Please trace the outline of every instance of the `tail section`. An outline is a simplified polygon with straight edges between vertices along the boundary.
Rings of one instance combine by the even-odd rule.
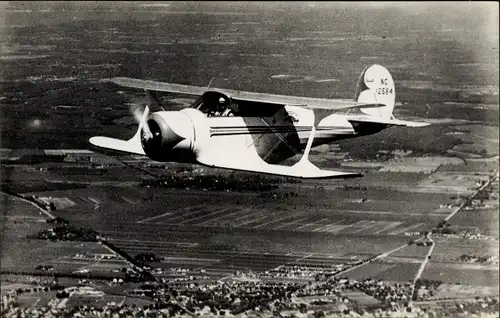
[[[375,124],[389,126],[424,127],[430,124],[422,122],[414,122],[395,119],[392,113],[395,105],[395,88],[393,78],[387,69],[380,65],[374,64],[364,70],[360,76],[357,87],[355,99],[360,105],[360,111],[369,116],[350,116],[346,119],[358,128],[370,124]],[[383,106],[373,107],[369,104],[378,104]],[[362,107],[364,103],[368,107]]]
[[[395,103],[395,88],[393,78],[387,69],[380,65],[374,64],[364,70],[360,76],[357,87],[355,98],[356,101],[360,103],[373,104],[382,104],[386,107],[379,107],[371,108],[369,107],[360,109],[362,112],[368,115],[379,117],[383,119],[389,119],[391,118]]]

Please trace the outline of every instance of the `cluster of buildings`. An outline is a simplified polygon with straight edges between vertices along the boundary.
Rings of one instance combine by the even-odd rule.
[[[468,231],[466,231],[460,235],[460,238],[465,239],[474,240],[478,240],[493,241],[497,239],[494,236],[486,235],[479,233],[472,233]]]
[[[411,299],[412,289],[412,284],[409,282],[405,284],[391,284],[383,281],[370,278],[366,278],[360,281],[343,278],[334,277],[328,279],[328,280],[307,286],[299,291],[296,296],[336,295],[341,296],[343,291],[349,290],[352,291],[358,291],[370,296],[385,304],[407,303]],[[346,302],[347,297],[343,297],[343,301]]]
[[[51,300],[46,306],[38,307],[30,307],[28,308],[20,307],[16,297],[11,295],[3,295],[0,311],[0,316],[7,318],[22,317],[110,317],[149,317],[152,313],[157,317],[170,317],[176,314],[167,309],[163,309],[153,306],[135,306],[113,303],[109,303],[102,307],[88,305],[74,306],[70,308],[60,306],[60,302],[56,300]]]
[[[147,292],[146,298],[155,303],[144,305],[135,305],[128,302],[117,303],[109,303],[103,306],[84,305],[67,307],[61,305],[65,299],[74,295],[84,295],[88,297],[106,297],[104,293],[88,286],[72,287],[60,289],[66,293],[53,299],[45,306],[25,308],[17,302],[17,294],[54,290],[50,288],[33,291],[16,291],[2,296],[0,316],[5,317],[140,317],[148,316],[167,317],[183,315],[188,316],[248,316],[315,317],[324,315],[335,317],[436,317],[430,312],[411,305],[412,283],[400,284],[367,278],[356,280],[331,276],[305,280],[282,280],[257,276],[251,280],[210,281],[203,283],[195,281],[185,284],[173,284],[169,281],[151,282],[140,287]],[[475,311],[498,312],[498,299],[477,300],[471,305],[460,305],[455,313]],[[289,266],[277,270],[285,277],[314,277],[314,271],[309,275],[303,275],[307,269],[299,266]],[[378,301],[376,305],[365,307],[359,305],[357,299],[350,299],[351,292],[361,292]]]
[[[462,262],[473,263],[493,263],[498,264],[498,256],[494,255],[485,256],[481,256],[464,254],[457,259]]]
[[[163,291],[163,298],[168,301],[175,297],[177,303],[191,312],[197,312],[209,309],[211,313],[219,315],[223,312],[225,313],[240,314],[249,310],[262,311],[274,311],[282,309],[287,309],[295,307],[291,300],[292,294],[303,286],[297,283],[287,282],[239,281],[232,280],[227,282],[218,281],[205,284],[190,284],[175,290],[171,290],[166,287]],[[159,292],[164,288],[160,287]]]
[[[338,264],[328,268],[322,267],[315,267],[292,265],[290,266],[286,265],[267,271],[259,275],[259,277],[268,278],[275,278],[298,279],[314,279],[318,277],[328,276],[334,275],[346,269],[348,267],[344,264]]]
[[[62,225],[64,226],[59,226],[45,230],[41,231],[35,236],[40,239],[52,240],[75,241],[84,241],[97,242],[100,238],[96,232],[92,230],[83,228],[76,228],[69,225]]]

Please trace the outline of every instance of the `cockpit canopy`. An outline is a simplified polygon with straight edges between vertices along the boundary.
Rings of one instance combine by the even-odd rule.
[[[207,117],[235,116],[237,112],[237,105],[232,103],[231,98],[223,93],[216,91],[207,91],[201,96],[195,102],[192,107],[199,110],[207,115]]]

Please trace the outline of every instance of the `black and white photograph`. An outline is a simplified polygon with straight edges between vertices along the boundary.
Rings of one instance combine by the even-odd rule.
[[[426,2],[240,1],[0,1],[0,221],[0,317],[457,317],[499,317],[499,2],[463,1]]]

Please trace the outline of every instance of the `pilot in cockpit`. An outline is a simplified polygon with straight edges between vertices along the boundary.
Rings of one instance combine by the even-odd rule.
[[[213,105],[213,108],[210,114],[210,117],[217,116],[221,116],[225,110],[226,108],[226,100],[224,97],[220,97],[215,105]]]
[[[209,117],[220,116],[233,116],[231,107],[228,103],[228,101],[224,97],[220,97],[213,107],[209,114]]]

